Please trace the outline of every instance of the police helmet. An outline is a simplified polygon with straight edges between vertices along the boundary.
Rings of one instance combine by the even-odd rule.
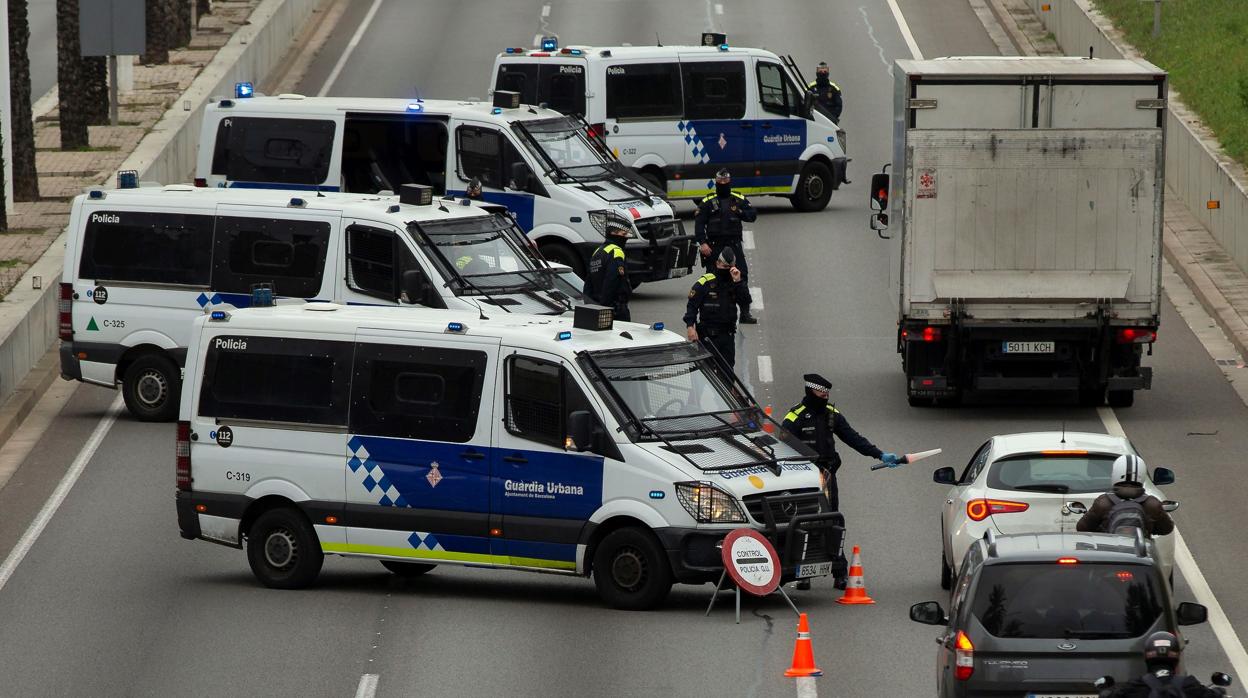
[[[818,76],[820,74],[825,75],[829,74],[830,70],[828,64],[825,62],[820,62],[817,66],[815,71]]]
[[[727,183],[731,181],[731,174],[727,168],[722,168],[715,174],[715,179],[717,183]]]
[[[632,223],[621,215],[613,211],[606,211],[599,213],[591,214],[591,222],[594,228],[604,235],[628,238],[632,236]]]
[[[1159,631],[1150,635],[1145,642],[1144,651],[1144,657],[1146,664],[1151,670],[1157,665],[1165,665],[1173,672],[1177,667],[1182,649],[1181,643],[1174,634],[1164,631]]]
[[[1117,458],[1114,462],[1111,469],[1113,483],[1127,483],[1141,485],[1146,467],[1146,463],[1138,456],[1131,454],[1125,454]]]
[[[719,262],[727,265],[731,267],[736,263],[736,256],[731,247],[725,247],[721,252],[717,260]]]

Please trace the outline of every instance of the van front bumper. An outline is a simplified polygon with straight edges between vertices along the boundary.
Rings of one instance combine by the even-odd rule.
[[[768,539],[776,549],[782,571],[781,582],[796,580],[799,566],[829,562],[837,563],[840,557],[844,531],[844,518],[838,511],[796,516],[783,526],[762,528],[754,527]],[[666,552],[675,578],[681,583],[698,584],[717,581],[724,570],[721,554],[721,542],[732,529],[714,529],[670,527],[654,530]]]
[[[692,234],[686,234],[682,221],[674,218],[669,219],[653,218],[636,221],[636,225],[641,238],[646,244],[628,244],[625,249],[630,280],[639,282],[656,281],[689,275],[696,261],[696,248]]]

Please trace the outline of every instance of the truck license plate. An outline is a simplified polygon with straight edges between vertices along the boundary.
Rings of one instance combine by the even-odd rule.
[[[1032,353],[1039,354],[1043,353],[1048,354],[1054,353],[1056,344],[1052,341],[1005,341],[1001,344],[1003,353]]]
[[[833,570],[833,562],[823,562],[821,563],[816,563],[799,565],[797,569],[797,578],[803,578],[832,575]]]

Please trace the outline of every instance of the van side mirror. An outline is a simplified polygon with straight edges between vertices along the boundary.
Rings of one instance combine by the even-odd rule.
[[[889,203],[889,199],[890,177],[885,170],[872,176],[870,194],[871,198],[872,210],[877,211],[884,211],[888,209]],[[889,165],[885,165],[886,170]]]
[[[910,607],[910,619],[915,622],[930,625],[943,625],[947,623],[948,619],[939,603],[934,601],[928,601],[915,604]]]
[[[510,188],[519,191],[529,191],[532,184],[533,174],[529,166],[523,162],[516,162],[511,164],[510,171]]]
[[[956,477],[954,469],[951,467],[943,467],[934,471],[933,476],[933,481],[938,484],[952,485],[956,484]]]
[[[812,91],[807,90],[804,95],[802,111],[802,115],[804,118],[813,119],[813,113],[816,100],[816,96]]]
[[[590,412],[583,410],[578,410],[569,414],[567,421],[567,439],[565,443],[565,450],[572,451],[592,451],[594,438],[594,418]]]
[[[1211,683],[1216,686],[1225,687],[1232,685],[1232,678],[1228,675],[1222,672],[1214,672],[1211,676]]]
[[[1174,500],[1164,500],[1162,503],[1163,510],[1168,513],[1176,511],[1179,507],[1179,502]]]
[[[1175,483],[1175,476],[1173,471],[1167,468],[1162,467],[1158,467],[1153,470],[1152,479],[1154,484],[1159,486],[1164,485],[1169,485]]]
[[[400,286],[400,302],[407,304],[419,304],[425,302],[430,286],[426,277],[422,270],[416,269],[409,269],[402,272]]]
[[[1178,625],[1182,626],[1203,624],[1207,621],[1208,613],[1207,608],[1203,605],[1197,603],[1183,602],[1176,607],[1176,618]]]

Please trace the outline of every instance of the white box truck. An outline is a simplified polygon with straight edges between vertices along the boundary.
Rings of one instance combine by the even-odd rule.
[[[898,341],[911,405],[957,402],[966,391],[1076,390],[1084,404],[1131,405],[1135,391],[1151,387],[1151,369],[1140,365],[1143,351],[1155,341],[1160,311],[1160,273],[1164,186],[1166,72],[1142,60],[1014,57],[897,60],[895,74],[893,176],[876,174],[871,189],[873,208],[884,212],[891,197],[900,226],[892,236],[899,310]],[[882,234],[889,218],[877,212],[871,226]]]

